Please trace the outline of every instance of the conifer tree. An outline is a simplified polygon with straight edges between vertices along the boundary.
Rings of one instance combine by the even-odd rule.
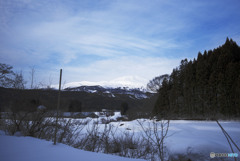
[[[240,117],[240,52],[240,47],[231,39],[227,38],[225,44],[214,50],[204,51],[204,53],[199,52],[196,59],[188,61],[187,59],[182,60],[179,67],[174,69],[169,77],[169,81],[165,80],[158,91],[159,95],[154,110],[155,115],[156,114],[160,113],[165,114],[170,111],[174,116],[181,117],[185,116],[190,117],[200,117],[204,118],[217,116],[219,114],[230,117],[233,116]]]

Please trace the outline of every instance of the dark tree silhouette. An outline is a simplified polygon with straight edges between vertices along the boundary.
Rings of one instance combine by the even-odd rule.
[[[14,72],[12,70],[13,67],[9,65],[0,63],[0,86],[3,87],[12,87]]]
[[[190,61],[186,59],[181,61],[180,66],[174,69],[170,76],[169,80],[163,81],[159,91],[159,96],[155,105],[154,113],[157,114],[165,115],[170,112],[172,116],[184,118],[216,118],[217,116],[232,117],[240,117],[240,92],[239,88],[240,84],[240,47],[231,39],[227,39],[225,44],[213,50],[205,51],[203,54],[199,52],[196,60]]]
[[[129,107],[128,108],[128,103],[127,102],[123,102],[122,104],[121,102],[121,115],[125,115]]]

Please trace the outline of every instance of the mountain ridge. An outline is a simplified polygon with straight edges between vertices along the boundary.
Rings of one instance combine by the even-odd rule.
[[[152,96],[152,93],[151,93],[146,90],[141,88],[137,88],[121,87],[114,88],[112,87],[103,87],[99,85],[92,86],[88,86],[84,85],[86,86],[70,87],[63,89],[66,91],[74,91],[92,93],[97,93],[102,95],[106,95],[110,97],[115,97],[115,95],[129,95],[130,98],[139,99],[148,98]]]
[[[134,89],[135,88],[146,89],[146,84],[147,84],[149,80],[146,79],[138,76],[125,76],[123,77],[119,77],[111,80],[105,81],[88,81],[70,82],[65,84],[64,87],[65,88],[70,88],[82,86],[101,86],[105,88],[120,88],[118,87],[125,88],[130,88]],[[51,87],[55,88],[58,88],[58,85],[54,85]]]

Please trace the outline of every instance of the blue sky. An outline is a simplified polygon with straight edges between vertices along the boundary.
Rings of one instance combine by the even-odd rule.
[[[240,45],[240,0],[169,0],[64,0],[46,0],[42,1],[34,0],[0,0],[0,62],[8,64],[13,66],[15,71],[23,71],[26,80],[30,81],[29,76],[30,66],[35,66],[36,74],[36,83],[41,82],[47,84],[51,78],[53,84],[58,82],[58,77],[59,69],[63,68],[63,80],[67,82],[86,81],[109,81],[121,77],[135,77],[142,78],[144,83],[156,76],[167,73],[171,73],[172,69],[179,65],[180,60],[185,58],[192,59],[197,56],[198,52],[215,48],[224,43],[227,36],[232,38]]]

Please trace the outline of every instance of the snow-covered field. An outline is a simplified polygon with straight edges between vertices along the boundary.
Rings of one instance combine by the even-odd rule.
[[[168,149],[172,152],[184,153],[189,152],[196,152],[207,155],[211,152],[220,153],[231,153],[231,150],[226,138],[220,128],[215,121],[171,121],[169,135],[173,135],[167,138],[167,145]],[[228,121],[220,121],[221,124],[228,133],[236,143],[240,147],[240,122]],[[234,151],[237,152],[237,150],[235,147]]]
[[[229,145],[221,129],[215,121],[195,121],[175,120],[171,120],[169,126],[168,134],[165,140],[166,149],[168,154],[174,156],[184,155],[193,160],[220,160],[223,158],[218,158],[210,159],[210,152],[219,153],[232,153]],[[68,160],[100,160],[98,161],[106,160],[129,160],[124,158],[100,153],[92,153],[72,148],[62,144],[58,144],[57,146],[53,146],[51,142],[28,137],[5,136],[2,131],[0,138],[0,160],[3,161],[40,161],[57,160],[55,161]],[[142,127],[139,123],[140,121],[145,129],[151,130],[152,120],[144,119],[138,119],[140,120],[111,122],[107,126],[112,126],[112,130],[115,131],[115,135],[118,136],[125,133],[134,133],[134,137],[141,137],[144,133]],[[223,127],[228,133],[240,148],[240,121],[219,121]],[[75,119],[80,120],[88,121],[88,124],[82,129],[81,133],[86,133],[97,121],[98,130],[103,131],[106,125],[101,123],[102,119],[115,119],[120,116],[120,113],[115,113],[115,115],[107,118],[103,116],[97,119],[88,118],[84,119]],[[233,148],[235,153],[238,153],[237,160],[240,160],[240,153],[234,146]],[[232,158],[224,158],[224,160],[235,160]]]
[[[97,153],[80,150],[63,144],[58,144],[55,146],[52,142],[29,137],[6,136],[1,131],[0,138],[0,160],[3,161],[132,161],[136,160],[137,161],[142,161],[140,160],[120,157],[118,156],[108,155],[100,153]]]
[[[175,120],[170,121],[168,136],[165,141],[168,153],[171,154],[177,154],[186,155],[190,158],[197,158],[200,160],[210,160],[210,152],[219,153],[232,153],[231,149],[221,129],[215,121],[195,121]],[[223,127],[240,148],[240,121],[219,121]],[[124,125],[119,128],[121,129],[130,129],[136,133],[141,132],[141,128],[136,120],[129,122],[120,122]],[[238,153],[238,160],[240,160],[240,153],[234,146],[233,148],[235,153]],[[225,160],[235,160],[232,158],[225,158]],[[150,120],[145,120],[145,122],[150,122]],[[112,123],[116,125],[118,123]],[[214,159],[217,160],[217,158]]]

